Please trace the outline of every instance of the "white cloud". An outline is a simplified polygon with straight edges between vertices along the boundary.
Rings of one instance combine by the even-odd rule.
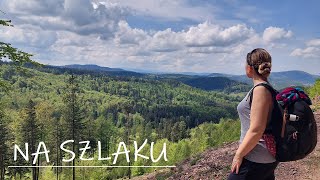
[[[17,44],[21,47],[33,48],[31,52],[36,52],[35,58],[41,62],[57,65],[80,63],[81,64],[87,63],[113,67],[125,67],[175,72],[180,71],[195,71],[218,72],[226,68],[231,73],[243,73],[239,67],[244,61],[246,53],[257,47],[274,48],[280,49],[278,40],[285,39],[292,37],[292,32],[282,28],[270,27],[263,32],[257,32],[247,24],[233,19],[219,21],[214,19],[214,15],[218,10],[209,6],[190,5],[187,0],[142,0],[138,2],[131,0],[109,0],[101,3],[97,0],[42,0],[32,0],[28,1],[16,0],[3,0],[0,5],[8,9],[6,13],[12,16],[16,27],[0,29],[0,38],[15,45]],[[163,22],[170,27],[173,21],[182,22],[186,19],[193,23],[176,28],[168,28],[159,30],[149,29],[143,26],[131,25],[127,15],[134,15],[136,19],[140,16],[151,17],[156,23]],[[315,45],[318,41],[310,41],[309,44]],[[295,54],[303,54],[301,50]]]
[[[204,53],[226,52],[230,52],[230,47],[235,46],[251,38],[256,38],[256,33],[252,28],[248,28],[246,25],[240,24],[225,28],[218,25],[207,22],[201,23],[195,26],[192,26],[185,30],[177,31],[173,31],[170,28],[162,31],[152,32],[147,32],[140,29],[134,29],[129,26],[126,22],[119,22],[120,30],[116,35],[115,41],[120,45],[125,45],[126,48],[128,44],[136,44],[140,50],[138,51],[141,52],[149,51],[156,52],[170,52],[189,49],[187,52]],[[141,53],[144,55],[146,53]]]
[[[320,39],[313,39],[309,41],[305,44],[308,46],[320,46]]]
[[[94,35],[88,35],[84,36],[68,31],[58,31],[57,36],[57,41],[48,49],[49,57],[37,56],[44,63],[48,62],[51,64],[93,63],[105,66],[116,67],[126,67],[148,69],[163,71],[191,71],[195,70],[200,71],[212,66],[212,71],[217,70],[230,63],[237,62],[242,56],[247,47],[247,43],[252,41],[249,36],[243,40],[239,40],[237,36],[234,36],[235,40],[231,39],[234,29],[244,29],[245,33],[249,29],[248,33],[256,37],[257,33],[251,32],[250,28],[243,28],[241,24],[225,28],[206,22],[189,28],[185,30],[175,31],[168,29],[161,31],[145,31],[141,29],[131,28],[126,21],[119,21],[119,29],[114,39],[101,39]],[[200,32],[189,30],[195,27],[205,34],[209,34],[210,28],[201,28],[204,27],[218,27],[216,39],[211,40],[209,44],[206,42],[202,44],[198,42],[191,46],[190,36],[198,36]],[[217,39],[217,43],[213,42]],[[231,68],[235,68],[233,65]]]
[[[8,13],[12,13],[22,15],[26,15],[30,14],[37,15],[57,15],[61,13],[62,12],[64,8],[63,9],[64,0],[53,0],[55,1],[49,0],[30,0],[26,1],[20,0],[2,0],[2,2],[0,2],[1,7]]]
[[[96,34],[105,39],[111,38],[118,29],[118,23],[131,13],[131,12],[128,8],[122,7],[112,3],[94,4],[89,0],[60,0],[56,1],[52,0],[47,0],[43,1],[37,0],[24,1],[20,0],[4,0],[1,4],[2,6],[7,8],[7,12],[14,16],[14,21],[20,24],[29,24],[40,27],[47,30],[65,30],[78,33],[83,35]]]
[[[229,50],[226,48],[210,47],[191,47],[187,49],[187,52],[192,53],[206,54],[217,53],[227,53],[231,51],[231,49]]]
[[[291,56],[301,57],[306,58],[320,58],[320,39],[313,39],[311,40],[310,40],[305,43],[307,47],[303,48],[298,48],[292,51],[290,55]]]
[[[7,27],[2,27],[0,30],[0,39],[6,42],[12,43],[18,45],[25,45],[26,42],[29,46],[41,48],[46,48],[52,45],[57,40],[57,36],[56,32],[50,31],[45,31],[38,27],[27,25],[21,25],[23,26]]]
[[[320,48],[316,47],[308,47],[303,49],[299,48],[298,48],[292,51],[291,56],[299,56],[305,58],[320,58]]]
[[[214,12],[218,11],[217,8],[209,4],[206,4],[202,6],[191,6],[187,0],[139,0],[138,4],[136,0],[100,0],[106,2],[110,2],[115,3],[122,7],[128,7],[134,10],[136,15],[148,16],[160,18],[167,20],[174,21],[186,19],[194,20],[200,22],[210,19],[210,20],[214,19]],[[101,1],[97,0],[95,1]]]
[[[240,24],[227,28],[223,28],[218,25],[211,24],[211,23],[206,22],[194,27],[190,27],[188,31],[185,33],[183,33],[187,44],[187,46],[195,47],[200,46],[228,46],[239,42],[244,40],[248,38],[252,35],[254,34],[254,30],[252,29],[247,28],[246,25]]]
[[[271,26],[267,28],[266,28],[263,33],[263,40],[267,41],[265,42],[270,42],[283,39],[291,38],[293,36],[293,32],[289,30],[288,31],[282,28],[277,27],[273,27]]]
[[[159,52],[170,52],[179,50],[179,49],[183,48],[184,44],[182,37],[180,32],[176,32],[172,31],[170,28],[163,31],[159,31],[154,34],[149,38],[148,37],[148,41],[142,43],[142,45],[145,44],[145,46],[142,46],[152,51]]]
[[[119,45],[122,44],[140,44],[138,43],[146,39],[148,35],[147,34],[146,32],[141,29],[133,28],[130,27],[126,21],[121,21],[117,24],[119,25],[119,30],[116,32],[114,42]]]

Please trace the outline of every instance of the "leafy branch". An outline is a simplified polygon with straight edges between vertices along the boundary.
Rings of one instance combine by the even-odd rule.
[[[12,47],[10,43],[1,42],[0,40],[0,62],[3,58],[4,59],[10,60],[17,69],[18,70],[25,70],[22,68],[25,63],[30,63],[38,67],[44,65],[32,60],[31,58],[33,55],[26,52],[20,50],[14,47]],[[11,20],[1,20],[0,18],[0,26],[6,26],[13,27],[12,23],[11,25]],[[9,85],[4,81],[0,79],[0,89],[5,89],[3,90],[8,91],[9,87]]]
[[[0,42],[0,56],[1,60],[3,58],[11,60],[16,67],[20,67],[25,63],[31,63],[37,66],[43,65],[41,64],[32,60],[31,59],[31,58],[33,55],[22,51],[17,49],[17,48],[12,47],[11,44],[2,42]]]
[[[11,20],[0,20],[0,25],[6,26],[10,26],[13,27],[12,23],[11,25]]]

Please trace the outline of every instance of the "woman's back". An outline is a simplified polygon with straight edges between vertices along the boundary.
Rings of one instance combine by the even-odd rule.
[[[260,139],[258,143],[253,149],[253,150],[248,153],[244,158],[254,162],[263,163],[268,163],[275,162],[276,160],[268,150],[266,146],[264,139]],[[241,143],[250,126],[250,106],[249,102],[251,97],[249,95],[252,90],[252,88],[247,94],[245,98],[238,104],[237,109],[241,123],[241,134],[240,138],[239,143]],[[271,120],[270,115],[269,116],[268,122]]]

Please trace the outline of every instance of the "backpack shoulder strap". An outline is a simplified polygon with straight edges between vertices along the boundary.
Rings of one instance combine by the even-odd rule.
[[[268,89],[271,93],[274,99],[275,97],[277,93],[277,92],[270,84],[266,82],[261,82],[263,83],[260,83],[254,86],[250,92],[249,96],[250,98],[249,104],[251,108],[253,96],[253,91],[255,87],[259,86],[263,86]]]

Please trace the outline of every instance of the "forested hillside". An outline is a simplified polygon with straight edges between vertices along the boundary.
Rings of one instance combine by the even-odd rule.
[[[124,141],[132,150],[134,141],[141,145],[147,138],[149,150],[151,142],[155,142],[154,151],[157,157],[162,148],[163,143],[167,142],[167,154],[169,161],[165,163],[163,159],[151,165],[173,165],[193,154],[198,153],[209,147],[220,145],[224,142],[232,141],[238,138],[239,122],[230,119],[237,119],[236,105],[242,98],[237,95],[229,95],[214,91],[205,91],[191,87],[175,80],[165,79],[144,78],[139,76],[109,76],[105,74],[88,72],[79,70],[62,70],[58,68],[29,68],[20,71],[9,64],[5,63],[0,65],[0,77],[8,86],[7,90],[2,89],[0,94],[1,104],[0,122],[1,158],[1,171],[8,178],[24,179],[34,177],[41,179],[53,179],[57,177],[64,179],[71,178],[73,168],[7,168],[13,165],[26,165],[33,166],[32,161],[34,157],[30,155],[30,161],[26,162],[21,156],[14,162],[13,155],[13,145],[17,144],[24,150],[24,143],[28,142],[31,153],[36,151],[39,142],[44,141],[50,151],[50,163],[46,162],[45,156],[40,156],[35,165],[50,165],[61,166],[68,165],[91,166],[112,165],[112,161],[100,161],[96,160],[99,155],[97,141],[101,142],[102,156],[108,156],[117,151],[119,142]],[[76,177],[100,179],[112,179],[127,176],[134,176],[153,171],[154,168],[96,168],[92,170],[85,168],[75,168]],[[85,141],[90,141],[91,148],[88,152],[87,157],[95,157],[94,161],[81,161],[77,160],[67,163],[61,161],[66,155],[59,150],[59,145],[70,138],[76,141],[69,147],[79,156],[80,145],[76,142]],[[149,165],[153,162],[138,158],[138,162],[131,160],[129,165]],[[120,155],[116,165],[128,165],[125,155]],[[148,154],[147,150],[140,152]],[[134,157],[133,151],[129,153]]]

